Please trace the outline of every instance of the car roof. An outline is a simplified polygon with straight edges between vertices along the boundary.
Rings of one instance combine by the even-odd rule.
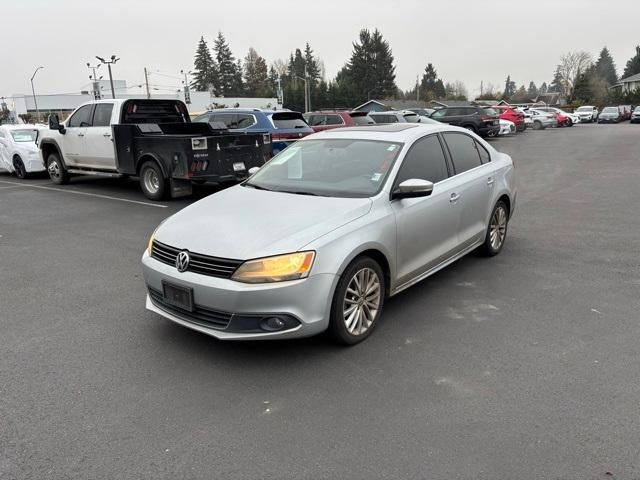
[[[322,131],[299,140],[302,141],[325,138],[344,139],[355,139],[374,140],[405,143],[410,142],[427,134],[448,131],[469,133],[465,129],[445,124],[393,123],[395,124],[381,124],[368,126],[346,127],[338,128]]]

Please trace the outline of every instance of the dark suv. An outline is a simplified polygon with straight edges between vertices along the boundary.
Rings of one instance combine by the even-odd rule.
[[[489,108],[476,107],[472,106],[463,106],[459,107],[445,107],[437,110],[431,114],[431,118],[440,122],[462,127],[470,130],[483,137],[498,135],[500,128],[499,117],[495,111]]]

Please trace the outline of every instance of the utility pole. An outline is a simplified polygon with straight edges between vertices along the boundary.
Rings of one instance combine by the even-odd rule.
[[[483,92],[483,81],[481,81],[480,88],[480,95],[482,98]]]
[[[186,105],[191,104],[190,98],[190,95],[188,79],[187,75],[191,73],[192,72],[187,72],[181,69],[180,73],[185,75],[184,76],[184,82],[183,80],[184,88],[184,93],[185,101]]]
[[[116,56],[112,54],[110,61],[106,61],[104,58],[97,56],[96,57],[98,60],[104,64],[107,64],[108,68],[110,82],[112,94],[112,98],[115,99],[115,92],[112,75],[111,65],[116,63],[120,58],[116,58]]]
[[[281,79],[280,75],[278,75],[277,82],[277,90],[276,94],[277,98],[277,103],[278,103],[280,107],[282,107],[284,102],[284,98],[282,89],[281,84]]]
[[[98,78],[97,75],[97,70],[101,65],[100,63],[95,66],[91,66],[89,62],[86,63],[86,64],[88,68],[92,70],[93,74],[88,77],[93,80],[93,85],[94,99],[97,100],[101,99],[101,97],[99,85],[99,81],[102,77]]]
[[[304,78],[297,75],[294,76],[294,78],[298,78],[303,81],[304,81],[305,85],[304,85],[305,107],[305,112],[309,112],[310,110],[310,92],[306,66],[305,67],[305,73],[304,71],[305,76]]]
[[[36,110],[36,122],[39,122],[40,117],[39,114],[39,110],[37,105],[37,101],[36,97],[35,92],[33,81],[38,71],[39,70],[45,68],[42,66],[38,67],[37,67],[32,76],[30,80],[31,81],[32,91],[34,102],[34,103]]]
[[[148,77],[148,72],[146,67],[144,67],[145,87],[146,85],[147,98],[149,99],[151,98],[149,86]]]
[[[416,78],[416,101],[419,102],[419,92],[420,88],[419,83],[419,75],[417,75]]]

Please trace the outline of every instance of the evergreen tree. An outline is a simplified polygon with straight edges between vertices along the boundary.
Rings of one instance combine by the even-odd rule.
[[[244,61],[244,76],[245,92],[247,96],[254,97],[259,97],[264,96],[269,89],[268,87],[269,81],[268,73],[266,61],[251,47]]]
[[[438,79],[435,84],[434,89],[434,95],[435,99],[444,99],[446,95],[445,88],[443,81],[440,79]]]
[[[235,59],[225,38],[220,30],[215,41],[214,48],[218,68],[219,84],[219,94],[225,96],[232,96],[238,94],[238,75],[241,80],[241,69],[239,72]]]
[[[360,33],[358,41],[353,43],[353,49],[351,57],[346,66],[342,82],[348,82],[355,97],[355,103],[363,101],[372,96],[384,97],[396,94],[398,90],[395,81],[395,72],[394,59],[390,46],[377,29],[372,32],[364,28]]]
[[[191,86],[198,91],[216,90],[218,77],[217,67],[206,42],[203,37],[200,38],[197,49],[194,61],[194,68],[193,79]]]
[[[564,81],[562,75],[560,71],[560,66],[558,66],[555,71],[553,80],[552,81],[548,88],[548,93],[556,93],[565,94],[564,87]]]
[[[531,81],[527,90],[527,94],[532,98],[537,96],[538,94],[538,90],[534,82],[532,81]]]
[[[543,82],[538,90],[538,93],[541,94],[546,94],[548,90],[548,87],[546,82]]]
[[[304,58],[306,68],[307,72],[307,76],[310,80],[312,85],[320,80],[320,70],[317,62],[313,54],[313,50],[311,48],[309,43],[307,42],[305,47]]]
[[[618,78],[614,61],[613,60],[607,47],[604,47],[601,51],[598,59],[595,65],[595,69],[594,73],[603,79],[607,81],[609,85],[613,85],[618,82]]]
[[[623,74],[623,78],[626,78],[636,74],[640,73],[640,46],[636,46],[636,53],[632,58],[627,61],[625,69]]]
[[[232,90],[230,95],[237,96],[241,96],[245,95],[245,88],[243,78],[243,67],[241,59],[237,59],[233,76],[232,86]]]
[[[516,85],[514,81],[512,81],[510,75],[508,75],[505,81],[505,85],[503,97],[506,99],[508,99],[513,96],[516,92]]]

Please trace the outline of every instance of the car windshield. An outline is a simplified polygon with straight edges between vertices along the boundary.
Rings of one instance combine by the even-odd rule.
[[[412,114],[407,114],[403,115],[406,121],[410,123],[420,123],[420,121],[421,117],[418,114],[414,113],[410,113]]]
[[[640,113],[640,106],[639,106],[635,108],[633,112],[634,113]]]
[[[618,108],[616,107],[607,107],[603,109],[603,113],[618,113]]]
[[[582,112],[590,112],[594,109],[592,107],[584,106],[577,108],[577,111]]]
[[[324,139],[299,141],[282,151],[266,164],[243,185],[247,187],[305,195],[358,198],[374,196],[380,191],[402,147],[402,143],[357,139]]]
[[[37,130],[30,130],[27,129],[23,130],[15,130],[11,132],[12,137],[15,142],[22,142],[26,143],[31,142],[35,142],[38,134]]]

